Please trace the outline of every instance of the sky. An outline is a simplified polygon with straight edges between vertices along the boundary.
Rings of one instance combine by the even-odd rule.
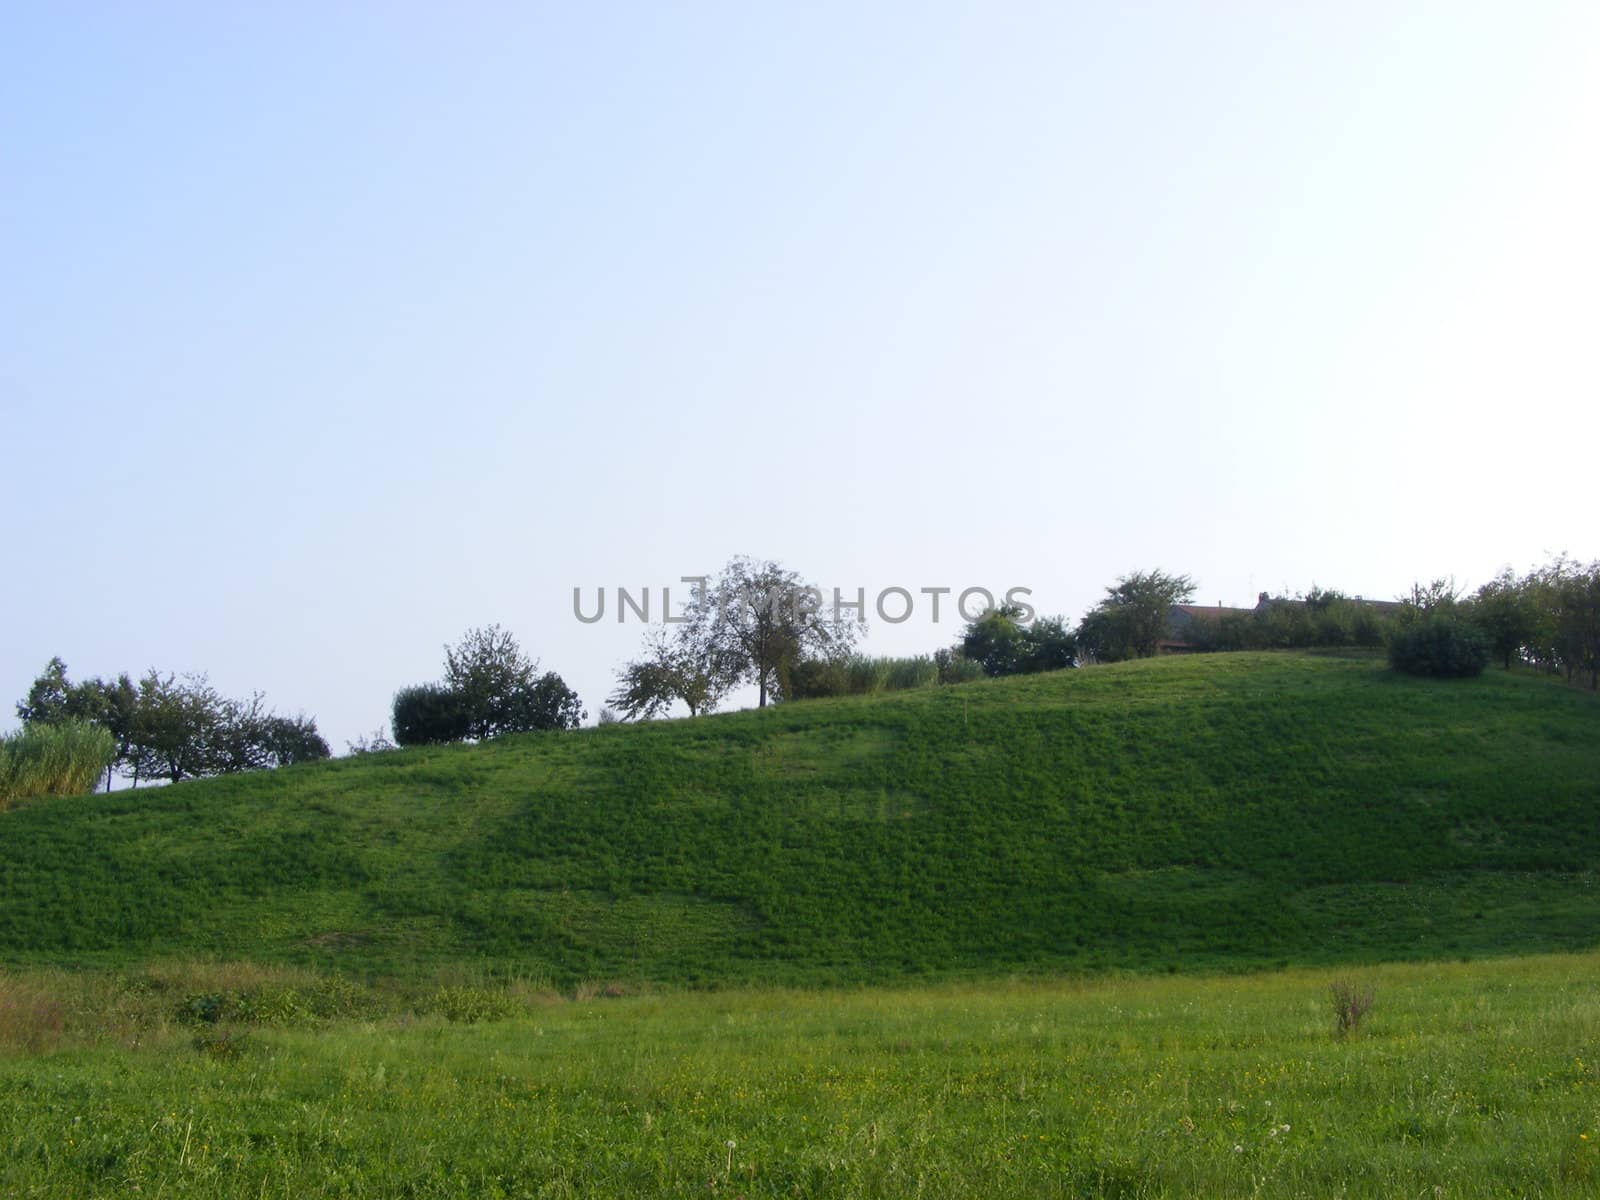
[[[1195,577],[1198,602],[1240,604],[1317,585],[1380,598],[1441,575],[1469,586],[1560,552],[1598,558],[1591,458],[1600,433],[1600,7],[1592,3],[1088,4],[21,4],[0,2],[0,500],[9,516],[0,602],[0,725],[52,654],[82,675],[203,670],[220,690],[315,716],[334,748],[385,723],[395,689],[440,676],[445,643],[498,622],[597,711],[645,627],[615,621],[615,588],[660,590],[742,554],[776,560],[825,589],[1028,587],[1037,610],[1078,618],[1120,574],[1154,567]],[[906,623],[871,620],[868,652],[925,653],[958,637],[960,621],[921,604]],[[603,586],[614,606],[594,625],[573,618],[574,588],[589,609]]]

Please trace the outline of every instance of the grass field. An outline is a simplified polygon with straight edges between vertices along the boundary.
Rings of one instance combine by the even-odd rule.
[[[185,986],[317,990],[316,976],[255,968],[179,968],[115,977],[32,972],[0,982],[0,1195],[121,1197],[1146,1196],[1384,1197],[1595,1196],[1600,1176],[1600,955],[1388,966],[1354,973],[1375,988],[1376,1004],[1354,1035],[1335,1036],[1326,970],[1209,977],[1032,980],[859,990],[735,990],[572,1000],[529,989],[480,994],[514,1015],[477,1024],[451,1022],[434,1010],[449,1000],[338,992],[358,1017],[257,1012],[267,1023],[183,1021]]]
[[[588,978],[692,985],[869,983],[1027,972],[1182,971],[1584,949],[1600,941],[1600,700],[1538,677],[1494,672],[1465,683],[1399,678],[1374,658],[1281,653],[1171,658],[868,698],[794,703],[765,711],[384,754],[116,795],[42,800],[0,818],[0,963],[124,966],[168,955],[295,963],[366,977],[543,976],[566,988]]]
[[[1170,659],[701,719],[393,753],[113,796],[37,799],[0,820],[0,1196],[585,1196],[1596,1196],[1600,1188],[1600,700],[1534,676],[1500,673],[1453,684],[1401,678],[1370,657],[1284,653]],[[1354,1034],[1335,1035],[1330,982],[1371,984],[1377,1004]]]

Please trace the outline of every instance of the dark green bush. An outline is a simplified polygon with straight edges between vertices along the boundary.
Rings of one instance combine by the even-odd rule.
[[[465,739],[469,735],[470,715],[466,702],[456,690],[435,684],[422,684],[403,688],[395,695],[392,713],[392,725],[395,741],[402,746],[453,742]]]
[[[1389,662],[1394,669],[1408,674],[1446,678],[1466,678],[1480,675],[1489,661],[1490,649],[1488,641],[1476,628],[1464,622],[1446,617],[1434,617],[1398,630],[1390,639],[1388,651]]]

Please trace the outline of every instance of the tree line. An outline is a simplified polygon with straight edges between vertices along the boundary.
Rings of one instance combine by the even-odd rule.
[[[1335,591],[1315,588],[1294,600],[1269,603],[1250,613],[1191,623],[1184,634],[1192,649],[1213,651],[1318,646],[1388,646],[1395,667],[1425,674],[1475,674],[1492,660],[1506,669],[1521,664],[1600,690],[1600,560],[1586,564],[1562,555],[1520,574],[1508,567],[1471,593],[1446,578],[1416,583],[1394,603],[1378,608]]]
[[[177,782],[184,779],[254,770],[328,758],[331,753],[313,718],[280,716],[269,709],[259,691],[241,700],[221,695],[201,673],[180,676],[151,669],[135,683],[126,672],[110,680],[97,677],[73,683],[63,660],[54,656],[15,707],[25,735],[38,730],[86,726],[105,732],[109,755],[94,771],[108,790],[118,774],[135,785],[154,780]]]
[[[1188,575],[1138,570],[1117,579],[1076,625],[1005,603],[967,623],[954,644],[917,657],[868,656],[856,649],[865,623],[824,609],[819,590],[776,562],[737,557],[695,590],[682,613],[648,631],[640,655],[623,665],[600,722],[659,718],[681,703],[692,716],[713,711],[737,686],[754,686],[758,704],[928,687],[1152,656],[1173,640],[1172,609],[1191,600],[1197,586]],[[1319,646],[1386,646],[1396,669],[1439,675],[1474,674],[1492,659],[1507,669],[1521,663],[1600,690],[1600,562],[1582,563],[1563,555],[1521,574],[1507,569],[1468,595],[1446,579],[1415,585],[1395,602],[1376,605],[1327,588],[1260,604],[1253,611],[1198,615],[1181,631],[1185,650],[1218,651]],[[330,757],[313,717],[277,715],[258,692],[240,700],[223,696],[200,674],[178,676],[152,669],[136,682],[126,675],[73,682],[62,659],[53,658],[16,707],[23,730],[0,738],[0,807],[18,795],[83,791],[97,780],[168,781],[269,768]],[[399,689],[390,709],[394,739],[401,746],[487,740],[508,733],[574,730],[588,717],[578,696],[555,672],[541,671],[506,629],[493,625],[472,630],[446,648],[442,679]],[[389,748],[382,730],[348,745],[352,754]]]

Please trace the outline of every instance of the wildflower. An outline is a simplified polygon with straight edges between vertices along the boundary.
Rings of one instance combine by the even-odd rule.
[[[1233,1152],[1237,1154],[1243,1152],[1243,1146],[1240,1144],[1235,1144],[1233,1147]]]

